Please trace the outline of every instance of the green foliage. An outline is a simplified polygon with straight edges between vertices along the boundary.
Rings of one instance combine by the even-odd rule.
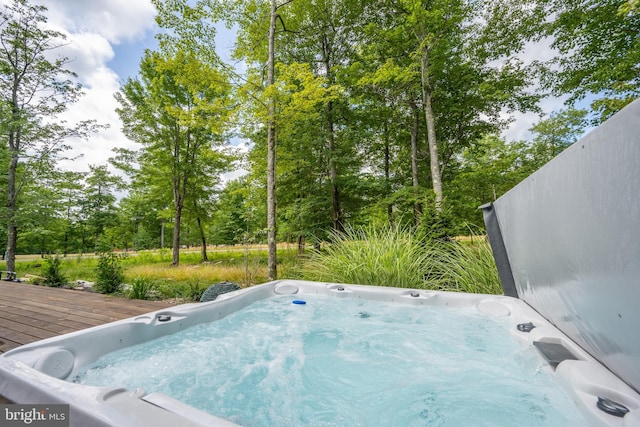
[[[64,286],[67,282],[67,278],[62,274],[61,261],[60,257],[56,255],[46,257],[44,268],[42,274],[43,278],[44,276],[43,284],[47,286],[55,287],[59,287]]]
[[[321,250],[314,250],[309,260],[303,267],[303,277],[310,280],[410,288],[426,288],[430,286],[424,279],[430,264],[430,252],[425,250],[426,241],[416,238],[412,230],[398,227],[390,227],[385,229],[363,228],[347,228],[344,233],[334,232],[327,247]]]
[[[184,297],[191,301],[195,302],[199,301],[202,295],[208,286],[202,284],[198,281],[192,280],[187,283],[187,287],[184,293]]]
[[[97,291],[104,294],[112,294],[117,292],[121,289],[124,279],[124,275],[120,260],[120,256],[112,252],[105,252],[100,254],[96,271],[96,280],[94,288]]]
[[[420,236],[424,236],[423,238],[433,242],[446,242],[458,234],[454,224],[454,218],[452,209],[446,198],[442,207],[438,212],[433,204],[424,205],[423,211],[419,216],[419,221],[415,231]]]
[[[413,230],[396,227],[390,227],[383,230],[370,228],[348,229],[343,233],[334,233],[328,248],[313,251],[309,261],[302,266],[302,277],[309,280],[397,287],[500,294],[502,290],[490,247],[483,239],[477,238],[475,243],[462,243],[455,241],[429,240],[417,238]]]
[[[110,173],[106,165],[98,166],[89,165],[90,172],[85,181],[84,196],[82,202],[82,208],[81,217],[85,223],[95,246],[90,249],[99,252],[108,251],[113,249],[113,242],[105,235],[105,231],[108,227],[116,225],[117,219],[115,201],[116,203],[115,191],[122,188],[122,178]]]
[[[190,279],[178,283],[166,280],[157,282],[157,286],[156,289],[162,298],[169,299],[176,299],[191,302],[198,302],[207,287],[206,285],[202,285],[198,280]]]
[[[625,0],[619,8],[619,14],[623,15],[627,14],[636,13],[640,10],[640,0]]]
[[[456,235],[467,234],[467,227],[475,229],[484,226],[481,212],[478,207],[491,201],[495,200],[521,181],[547,161],[532,155],[530,146],[522,142],[507,143],[504,139],[496,135],[488,135],[463,151],[456,168],[456,172],[447,190],[447,205],[450,209]]]
[[[251,225],[250,222],[251,208],[243,209],[247,204],[246,195],[248,189],[246,179],[241,179],[229,182],[221,193],[215,205],[215,210],[212,215],[211,225],[208,237],[210,242],[214,244],[234,244],[242,242],[244,237],[249,233]]]
[[[450,291],[457,291],[475,293],[498,294],[503,293],[491,248],[484,238],[480,236],[474,236],[471,242],[464,241],[460,242],[456,241],[445,242],[436,245],[432,248],[434,252],[432,258],[434,266],[426,280],[431,280],[438,284],[439,289]]]
[[[155,283],[151,280],[145,277],[137,276],[133,281],[128,295],[130,299],[135,299],[146,300],[150,298],[150,294],[155,290]]]
[[[125,168],[132,176],[135,198],[150,200],[160,216],[173,220],[173,265],[179,264],[178,248],[181,244],[180,235],[183,217],[191,208],[193,217],[200,219],[206,215],[211,196],[220,180],[220,175],[232,165],[233,157],[224,146],[224,137],[233,108],[229,99],[230,86],[221,70],[200,58],[193,49],[166,49],[161,52],[146,51],[140,66],[140,79],[128,79],[116,97],[121,106],[117,111],[124,124],[124,131],[130,138],[140,144],[141,148],[137,156],[138,169]]]
[[[447,0],[278,1],[274,85],[264,86],[269,3],[252,0],[153,0],[162,29],[159,52],[145,52],[138,77],[125,82],[118,97],[125,134],[138,143],[138,151],[120,149],[111,163],[131,177],[127,195],[116,203],[120,182],[104,166],[91,166],[88,174],[58,171],[54,161],[64,148],[65,134],[85,134],[92,126],[69,130],[55,124],[55,115],[78,97],[78,88],[66,80],[53,84],[61,96],[33,107],[34,116],[14,113],[9,83],[0,90],[1,103],[0,188],[11,188],[12,154],[19,154],[15,177],[16,207],[0,206],[0,241],[10,241],[13,230],[21,232],[17,253],[90,253],[97,251],[158,249],[164,231],[164,246],[177,249],[172,258],[165,248],[162,256],[145,252],[121,262],[128,268],[139,263],[197,262],[198,255],[177,254],[179,246],[198,244],[205,238],[212,244],[246,244],[266,241],[266,127],[268,99],[274,99],[277,146],[277,238],[284,242],[324,241],[334,228],[394,224],[416,228],[419,237],[435,241],[481,229],[483,222],[479,206],[500,196],[575,141],[585,130],[588,119],[602,120],[639,96],[640,18],[637,0],[497,0],[490,2]],[[26,51],[15,59],[34,58],[37,72],[23,64],[30,82],[42,82],[50,95],[51,77],[74,76],[65,69],[67,60],[47,61],[63,34],[36,28],[35,22],[44,23],[44,8],[18,0],[2,10],[7,19],[0,26],[8,50]],[[513,111],[538,111],[537,102],[546,89],[571,100],[593,99],[590,111],[568,109],[552,113],[533,126],[531,141],[507,141],[500,137]],[[234,56],[247,64],[246,73],[239,77],[216,56],[213,43],[218,19],[234,25],[238,35]],[[433,180],[425,119],[427,94],[432,106],[444,198],[441,211],[434,210]],[[221,174],[236,167],[228,146],[231,121],[250,145],[242,166],[247,176],[222,188]],[[526,45],[544,38],[559,54],[545,63],[524,64],[519,59]],[[92,279],[85,264],[62,262],[69,278]],[[5,52],[0,58],[6,79],[12,76]],[[529,82],[540,80],[546,86],[533,94]],[[30,18],[16,23],[17,11],[27,12]],[[12,45],[17,33],[27,37]],[[9,147],[12,138],[22,146]]]
[[[583,133],[587,123],[586,117],[587,111],[582,109],[569,108],[553,113],[548,117],[541,120],[530,129],[534,135],[533,142],[531,148],[532,158],[536,161],[536,166],[540,167],[560,153],[569,146],[578,140]]]
[[[501,12],[502,22],[493,22],[493,28],[507,28],[513,37],[522,40],[549,40],[556,55],[544,64],[543,82],[544,88],[559,96],[569,95],[568,103],[572,105],[578,100],[591,99],[591,108],[600,115],[595,122],[601,122],[640,96],[640,81],[638,77],[638,64],[640,60],[640,17],[637,0],[603,0],[599,1],[583,0],[568,1],[564,0],[495,0],[493,7],[499,10],[508,10],[512,13]]]
[[[7,229],[8,269],[15,270],[15,256],[18,251],[18,233],[23,228],[46,230],[46,221],[58,228],[60,224],[48,215],[39,215],[42,222],[32,225],[30,216],[21,210],[31,208],[28,204],[23,205],[23,191],[33,190],[39,178],[49,178],[53,172],[55,163],[69,147],[65,140],[70,137],[85,137],[97,128],[93,120],[78,123],[72,127],[59,116],[81,96],[81,86],[73,82],[77,75],[67,68],[69,58],[56,55],[56,49],[64,45],[65,34],[47,28],[46,7],[32,4],[25,0],[14,0],[0,9],[0,39],[3,47],[0,51],[0,131],[3,149],[0,159],[5,160],[0,167],[7,183],[2,186],[6,201],[5,208],[0,212],[3,224]],[[46,202],[52,198],[48,197],[37,206],[51,208]]]

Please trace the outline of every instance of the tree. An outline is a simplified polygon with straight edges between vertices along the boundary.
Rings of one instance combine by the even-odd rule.
[[[502,11],[492,23],[493,27],[509,33],[512,40],[526,40],[550,45],[555,55],[545,64],[545,71],[542,76],[543,88],[558,96],[569,96],[566,104],[573,105],[580,100],[589,99],[591,108],[600,115],[594,120],[594,124],[600,123],[640,96],[640,80],[638,76],[638,65],[640,61],[640,17],[637,0],[571,0],[520,0],[516,2],[509,0],[496,0],[491,6]]]
[[[250,241],[254,241],[255,224],[253,222],[252,213],[254,209],[246,203],[250,192],[249,183],[247,176],[228,182],[224,188],[220,193],[215,203],[215,207],[212,211],[212,220],[208,232],[209,240],[215,244],[231,245]]]
[[[276,113],[275,94],[268,97],[267,114],[268,116],[266,125],[267,127],[267,234],[268,256],[268,280],[277,280],[277,249],[276,234],[277,232],[276,211],[276,132],[275,117]],[[267,80],[266,85],[269,90],[275,83],[275,51],[276,21],[278,17],[277,13],[278,7],[276,0],[270,0],[270,5],[268,43],[267,76]]]
[[[82,181],[82,173],[76,172],[66,171],[61,173],[59,180],[58,187],[60,194],[60,200],[62,207],[60,215],[63,219],[65,227],[61,245],[61,250],[65,256],[70,252],[84,249],[76,240],[78,233],[77,227],[81,220],[80,215],[84,187]]]
[[[91,237],[91,249],[96,251],[113,250],[113,242],[102,242],[109,247],[104,248],[100,248],[100,239],[105,233],[106,229],[117,224],[116,208],[115,204],[116,200],[115,192],[123,186],[121,177],[111,174],[106,165],[97,166],[89,165],[90,172],[84,181],[84,196],[81,202],[82,208],[82,219],[88,230],[87,230]]]
[[[627,0],[623,2],[623,3],[619,8],[619,14],[625,14],[636,13],[639,9],[640,11],[640,0]]]
[[[322,236],[329,226],[339,230],[345,222],[360,223],[377,216],[383,201],[387,221],[404,220],[411,210],[414,224],[419,216],[430,224],[440,222],[424,217],[437,215],[448,193],[447,184],[455,179],[461,154],[488,134],[497,133],[508,123],[505,112],[534,110],[540,95],[528,92],[533,74],[514,55],[522,46],[522,39],[495,31],[488,23],[492,10],[486,2],[390,0],[386,1],[350,0],[307,0],[283,1],[239,0],[225,3],[216,0],[160,2],[162,22],[177,30],[170,35],[211,47],[209,36],[200,37],[198,27],[223,18],[232,21],[239,30],[234,57],[245,61],[248,73],[235,77],[243,83],[237,92],[242,109],[243,135],[254,143],[249,154],[251,195],[244,204],[254,206],[254,218],[264,218],[275,255],[275,237],[302,242],[307,235]],[[254,203],[259,194],[273,206],[277,195],[277,213],[273,216]],[[434,209],[422,209],[428,202]],[[267,196],[273,184],[273,197]]]
[[[504,112],[535,110],[539,95],[530,92],[528,87],[533,77],[531,70],[520,62],[514,54],[520,46],[505,43],[502,33],[491,38],[492,28],[476,18],[492,13],[485,3],[460,1],[436,1],[424,2],[407,0],[378,3],[376,7],[382,11],[365,14],[365,39],[349,71],[350,76],[357,76],[356,83],[348,88],[351,97],[357,89],[357,106],[364,109],[366,115],[375,116],[380,128],[364,148],[371,159],[383,164],[387,191],[378,198],[390,202],[386,207],[389,218],[406,214],[404,201],[414,200],[414,221],[432,221],[424,216],[441,213],[448,192],[446,187],[455,177],[457,160],[463,151],[477,143],[485,135],[499,132],[509,121]],[[431,213],[422,212],[426,200],[432,200],[435,209],[427,209]],[[421,149],[424,137],[429,151]],[[424,193],[430,186],[433,197]],[[422,161],[425,157],[428,161],[424,168]]]
[[[62,33],[42,28],[46,22],[44,14],[45,6],[32,6],[25,0],[13,0],[10,6],[4,6],[0,14],[0,132],[8,148],[9,162],[7,173],[6,221],[7,225],[7,270],[15,270],[15,257],[18,239],[18,229],[17,208],[22,185],[19,174],[19,165],[25,158],[38,159],[33,164],[53,160],[66,148],[63,143],[66,137],[74,135],[82,136],[92,129],[93,122],[85,122],[71,128],[56,118],[66,109],[68,104],[74,102],[81,93],[79,86],[69,80],[76,76],[66,68],[68,58],[51,59],[56,48],[60,47],[65,37]]]
[[[547,7],[547,15],[555,18],[550,24],[542,27],[545,35],[553,37],[552,47],[559,52],[552,62],[559,71],[548,74],[547,85],[553,89],[556,94],[571,94],[570,101],[582,99],[589,95],[597,97],[590,106],[600,114],[599,121],[603,121],[632,101],[640,96],[640,79],[638,79],[638,65],[640,61],[640,15],[636,12],[625,14],[618,13],[621,4],[620,0],[607,0],[596,2],[584,0],[568,2],[559,0],[547,0],[542,3]],[[636,10],[633,2],[628,2],[629,11]]]
[[[279,60],[287,64],[306,62],[316,76],[326,79],[327,87],[341,88],[339,80],[342,71],[349,67],[351,61],[362,41],[361,23],[367,2],[348,0],[339,1],[335,0],[316,1],[300,0],[292,3],[282,14],[281,21],[287,23],[282,39]],[[345,219],[348,215],[345,211],[347,202],[345,187],[351,179],[350,170],[359,168],[354,161],[358,158],[353,155],[355,142],[346,130],[346,125],[351,114],[347,93],[341,90],[340,95],[327,98],[322,105],[322,116],[316,128],[316,145],[320,148],[319,153],[323,158],[320,164],[324,166],[328,176],[331,201],[331,219],[334,230],[343,231]]]
[[[352,66],[350,75],[357,80],[351,85],[352,95],[359,98],[357,103],[371,105],[361,117],[371,119],[372,123],[366,127],[375,127],[375,123],[381,124],[375,134],[381,135],[382,144],[374,142],[365,146],[370,159],[377,159],[377,168],[384,169],[385,191],[377,197],[390,202],[390,194],[405,186],[408,177],[403,172],[407,169],[404,156],[409,155],[411,168],[410,178],[414,197],[424,190],[420,182],[426,178],[426,174],[420,174],[420,165],[421,161],[420,138],[423,133],[424,123],[422,119],[422,93],[419,75],[416,69],[413,54],[415,43],[412,38],[406,36],[406,31],[396,20],[402,21],[399,16],[390,13],[385,15],[382,22],[371,22],[364,26],[367,41],[362,48],[362,52]],[[423,207],[417,200],[414,205],[412,222],[416,225],[422,213]],[[392,222],[396,205],[389,202],[386,206],[388,223]]]
[[[487,135],[472,146],[468,147],[462,152],[456,168],[455,178],[449,184],[450,188],[447,199],[452,211],[453,219],[457,233],[464,234],[482,229],[483,225],[482,214],[478,207],[483,204],[495,200],[533,172],[539,167],[535,159],[530,154],[530,145],[521,141],[516,141],[508,143],[502,138],[496,135]]]
[[[279,184],[276,188],[276,178],[280,173],[280,152],[283,146],[295,131],[293,127],[300,126],[299,115],[315,110],[320,98],[327,93],[326,87],[332,85],[331,76],[325,72],[325,86],[314,81],[312,71],[315,66],[306,67],[298,61],[282,61],[287,51],[294,46],[286,41],[286,35],[294,34],[297,30],[288,27],[302,17],[295,15],[301,10],[299,1],[269,2],[268,7],[266,3],[247,1],[238,3],[236,19],[240,26],[236,55],[245,59],[252,66],[242,92],[248,99],[255,125],[247,133],[255,142],[253,153],[264,153],[266,162],[267,216],[267,241],[269,249],[268,275],[271,280],[277,277],[276,241],[277,235],[277,221],[276,202],[284,192]],[[331,164],[330,168],[333,185],[333,210],[334,224],[338,225],[341,221],[336,178],[335,156],[327,156]],[[330,147],[335,143],[331,120],[326,121],[329,130],[328,139]],[[317,97],[305,90],[310,84],[318,90]],[[327,111],[331,111],[332,97],[325,97]],[[259,156],[253,156],[254,165],[263,163]],[[297,96],[291,92],[297,87],[303,94]],[[258,139],[266,138],[266,148]],[[266,68],[266,82],[264,78],[263,68]],[[294,69],[302,74],[289,73]],[[312,6],[307,2],[303,3],[307,6]]]
[[[16,212],[16,224],[21,231],[21,244],[18,253],[38,253],[43,255],[61,250],[60,245],[67,223],[64,217],[64,197],[62,193],[63,179],[60,172],[54,169],[48,161],[39,165],[34,165],[29,162],[23,162],[18,169],[22,181],[20,202]]]
[[[562,151],[575,142],[581,137],[587,124],[586,116],[588,111],[582,109],[569,108],[553,113],[547,118],[541,120],[530,129],[534,136],[533,142],[531,148],[532,155],[535,160],[538,167],[540,167],[562,152]]]
[[[149,178],[155,182],[155,177],[152,170],[140,163],[141,151],[120,148],[115,150],[116,155],[109,159],[109,163],[129,177],[128,194],[120,200],[118,212],[120,236],[128,239],[136,250],[163,247],[164,220],[172,217],[171,212],[166,212],[171,204],[171,190],[157,185],[149,185]],[[147,172],[151,175],[147,178]]]
[[[57,239],[61,234],[62,227],[58,213],[60,209],[59,196],[57,189],[55,173],[52,169],[50,163],[42,166],[47,166],[46,171],[28,162],[23,162],[18,169],[21,180],[20,202],[16,210],[16,225],[20,231],[21,244],[16,253],[37,253],[44,255],[58,249],[55,247]]]
[[[206,194],[205,189],[195,186],[207,181],[195,180],[196,176],[209,177],[209,182],[217,183],[217,177],[231,165],[230,157],[223,153],[224,141],[223,134],[232,109],[228,101],[230,87],[223,75],[214,67],[199,60],[190,52],[179,50],[172,53],[147,51],[140,65],[140,79],[129,79],[116,96],[121,105],[118,112],[124,124],[124,131],[131,139],[143,145],[139,156],[140,168],[135,179],[145,179],[148,185],[170,194],[173,207],[173,265],[179,265],[180,231],[183,212],[187,200],[197,194]]]
[[[504,112],[536,110],[536,104],[540,97],[529,89],[533,76],[531,70],[523,65],[514,55],[521,45],[510,40],[511,34],[505,35],[496,32],[491,24],[493,15],[502,11],[482,2],[454,1],[430,1],[404,0],[391,7],[399,8],[402,19],[398,24],[413,36],[416,44],[412,56],[419,65],[420,81],[428,144],[432,187],[435,195],[436,212],[440,211],[440,206],[446,193],[443,183],[447,178],[447,166],[461,150],[476,142],[483,136],[500,130],[509,121],[500,116]],[[479,15],[485,17],[486,21],[478,19]]]

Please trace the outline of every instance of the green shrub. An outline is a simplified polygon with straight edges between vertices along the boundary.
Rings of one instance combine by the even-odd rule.
[[[155,290],[155,285],[153,281],[146,277],[138,276],[133,280],[129,294],[129,298],[134,299],[139,299],[144,300],[149,299],[151,292]]]
[[[166,299],[177,299],[191,301],[199,301],[202,293],[206,290],[207,286],[201,284],[198,280],[191,279],[184,282],[169,280],[157,280],[155,289],[161,298]]]
[[[199,281],[188,281],[187,283],[188,287],[186,291],[186,295],[183,296],[190,301],[199,301],[202,295],[206,289],[206,286],[201,285]]]
[[[56,255],[52,256],[46,257],[43,271],[42,270],[42,275],[44,279],[42,282],[44,285],[52,287],[61,287],[67,283],[67,278],[62,274],[61,269],[61,260],[59,256]]]
[[[96,271],[96,281],[94,287],[98,292],[105,294],[111,294],[120,290],[124,279],[124,275],[120,260],[118,255],[111,252],[105,252],[100,254]]]
[[[180,296],[180,290],[176,288],[178,286],[174,282],[169,280],[163,279],[159,279],[155,281],[156,285],[156,290],[159,294],[161,299],[167,299],[176,298]]]

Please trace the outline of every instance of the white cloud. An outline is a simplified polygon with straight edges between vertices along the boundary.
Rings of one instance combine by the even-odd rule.
[[[57,24],[64,28],[70,33],[93,33],[101,36],[112,43],[120,43],[124,41],[130,41],[142,38],[149,29],[153,28],[154,24],[155,9],[149,0],[53,0],[46,1],[40,0],[39,3],[45,5],[48,9],[47,15],[51,23]]]
[[[530,140],[532,135],[529,129],[541,119],[540,115],[533,112],[522,113],[516,112],[509,114],[505,112],[502,116],[503,119],[510,116],[514,119],[509,126],[504,130],[502,134],[507,141],[526,140]],[[526,65],[530,65],[535,61],[544,62],[548,61],[558,54],[551,46],[551,38],[546,38],[536,42],[527,42],[523,48],[523,51],[518,54],[518,58]],[[549,96],[539,102],[543,115],[547,115],[564,107],[564,102],[567,97],[560,98]],[[530,91],[540,90],[537,87],[532,87]]]
[[[155,9],[149,0],[91,0],[87,1],[69,0],[39,0],[35,2],[47,7],[48,26],[67,35],[66,43],[52,53],[58,56],[68,57],[70,61],[66,67],[78,74],[78,80],[82,84],[84,94],[77,103],[68,106],[68,110],[60,118],[70,123],[77,123],[84,120],[97,120],[99,124],[110,126],[90,136],[88,140],[71,139],[67,143],[73,148],[67,154],[72,157],[83,156],[74,161],[64,161],[58,166],[64,169],[78,171],[88,171],[88,165],[103,165],[113,154],[112,149],[116,147],[134,148],[135,144],[121,133],[121,123],[115,110],[118,105],[113,94],[118,91],[123,76],[119,76],[109,65],[121,61],[137,64],[141,58],[118,57],[127,53],[126,45],[140,43],[155,27]],[[0,3],[8,3],[7,0],[0,0]]]

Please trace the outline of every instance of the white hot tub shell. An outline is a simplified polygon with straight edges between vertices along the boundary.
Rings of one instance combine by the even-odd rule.
[[[45,340],[19,347],[0,356],[0,394],[16,403],[69,404],[71,426],[234,426],[229,421],[201,411],[163,394],[122,388],[115,384],[111,388],[96,387],[72,383],[65,380],[103,355],[126,347],[180,331],[195,325],[220,319],[258,300],[276,295],[325,295],[340,298],[358,298],[424,307],[425,311],[434,306],[471,307],[488,316],[499,316],[508,319],[509,329],[506,333],[516,337],[525,346],[532,346],[534,342],[560,344],[574,356],[576,360],[563,360],[554,368],[540,355],[540,364],[574,400],[585,418],[593,426],[640,426],[640,396],[524,302],[512,297],[416,290],[398,288],[333,284],[298,281],[277,281],[221,295],[213,302],[197,304],[187,304]],[[602,397],[620,403],[631,411],[623,417],[610,415],[597,408],[597,400]],[[530,331],[519,330],[517,326],[531,322],[536,327]]]

